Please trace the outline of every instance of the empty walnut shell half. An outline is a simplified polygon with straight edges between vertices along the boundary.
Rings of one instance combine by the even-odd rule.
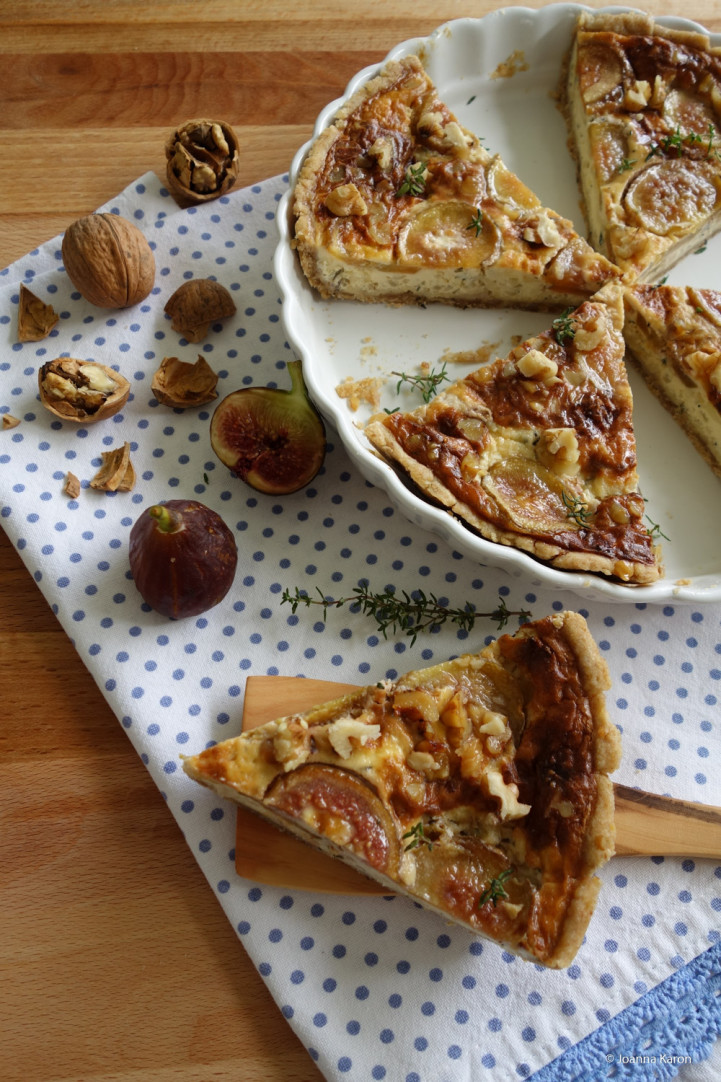
[[[38,373],[39,394],[42,404],[52,413],[64,420],[85,424],[95,423],[116,414],[127,402],[131,385],[127,379],[110,368],[93,361],[84,361],[67,357],[61,357],[43,364]]]
[[[224,122],[205,119],[194,119],[186,122],[174,132],[166,142],[166,172],[168,189],[182,208],[210,201],[224,194],[232,188],[236,181],[239,169],[239,140],[231,126]]]
[[[211,324],[230,317],[235,314],[236,308],[229,292],[224,286],[212,279],[191,279],[182,284],[171,296],[166,303],[164,310],[171,318],[171,325],[174,330],[185,337],[188,342],[197,343],[205,337]]]
[[[66,272],[72,283],[85,299],[96,306],[108,308],[127,308],[146,298],[153,288],[155,274],[155,260],[149,244],[143,233],[132,223],[116,214],[94,213],[78,219],[67,228],[62,241],[62,257]]]
[[[175,408],[183,409],[204,404],[211,401],[217,397],[216,387],[219,377],[200,354],[195,364],[184,362],[175,357],[165,357],[153,377],[152,390],[155,398],[162,404]]]

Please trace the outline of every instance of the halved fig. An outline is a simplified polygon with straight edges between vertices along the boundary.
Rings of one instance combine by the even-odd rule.
[[[692,163],[682,160],[664,160],[650,165],[634,177],[623,200],[639,222],[647,229],[661,236],[683,233],[705,219],[713,210],[720,197],[710,175],[699,163]]]
[[[569,516],[569,505],[564,500],[564,479],[540,465],[518,457],[505,461],[499,469],[492,468],[484,481],[484,486],[517,529],[532,533],[551,532],[560,528],[571,530],[580,528],[582,520]]]
[[[496,259],[500,249],[500,237],[497,226],[490,218],[471,205],[460,201],[446,201],[426,204],[417,204],[412,208],[399,236],[399,255],[402,262],[412,265],[418,263],[440,267],[476,267],[490,263]]]
[[[694,144],[690,142],[688,137],[691,132],[697,137],[697,144],[700,148],[700,154],[706,154],[709,143],[714,147],[718,138],[717,119],[710,101],[682,89],[673,88],[666,96],[663,105],[663,115],[670,132],[680,131],[684,133],[686,151]]]
[[[532,191],[512,172],[505,165],[500,157],[496,156],[488,166],[487,175],[487,185],[489,193],[498,202],[503,205],[529,210],[539,206],[539,201]]]
[[[290,390],[267,387],[249,387],[231,393],[218,404],[211,420],[210,438],[213,451],[225,465],[254,489],[269,494],[286,494],[294,492],[305,486],[316,476],[324,461],[326,446],[325,428],[321,418],[309,399],[303,379],[301,362],[297,360],[286,363],[292,381]]]
[[[609,45],[601,44],[588,44],[579,49],[577,69],[582,96],[585,103],[591,105],[607,97],[622,84],[625,64],[621,55]]]
[[[391,876],[397,872],[400,859],[399,834],[394,819],[373,788],[358,776],[342,768],[324,764],[307,763],[276,779],[267,792],[265,802],[351,852],[379,871]]]
[[[690,298],[697,311],[705,315],[713,325],[721,329],[721,296],[717,291],[705,289],[690,289]]]
[[[608,182],[611,178],[622,176],[624,163],[629,160],[629,127],[623,119],[603,115],[593,120],[589,126],[589,136],[592,154],[601,175],[602,180]]]

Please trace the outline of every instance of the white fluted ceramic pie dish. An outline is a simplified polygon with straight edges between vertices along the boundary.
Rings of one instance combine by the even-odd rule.
[[[650,520],[662,533],[665,578],[647,587],[628,586],[594,575],[556,570],[519,551],[482,539],[449,513],[422,500],[373,451],[362,430],[373,408],[362,400],[355,410],[336,390],[347,380],[382,379],[381,408],[413,408],[422,402],[418,392],[403,385],[399,394],[393,371],[413,373],[423,361],[438,369],[446,354],[494,344],[494,356],[505,356],[515,335],[527,336],[548,326],[549,314],[506,310],[456,309],[440,305],[401,308],[322,300],[308,285],[291,244],[290,195],[299,169],[311,143],[299,148],[290,169],[290,186],[277,211],[280,236],[273,267],[282,298],[282,314],[289,343],[302,360],[307,387],[317,407],[335,429],[354,464],[368,481],[384,489],[394,505],[412,522],[441,536],[453,549],[484,564],[502,567],[512,577],[527,579],[530,585],[568,589],[586,598],[640,603],[709,602],[721,600],[721,483],[632,369],[629,374],[633,391],[639,474]],[[579,232],[585,233],[573,161],[567,147],[567,131],[556,101],[562,64],[581,5],[559,4],[540,9],[504,8],[481,19],[458,19],[445,24],[428,37],[405,41],[391,50],[386,60],[419,53],[442,97],[464,125],[475,132],[548,205],[572,220]],[[668,275],[668,283],[718,288],[721,236],[716,237],[699,253],[689,256]],[[341,104],[382,66],[375,65],[359,72],[350,82],[343,97],[328,104],[316,121],[314,137],[331,122]],[[699,25],[675,17],[656,20],[675,27],[699,30]],[[453,364],[453,379],[469,370]],[[721,35],[710,35],[714,44],[721,44]]]

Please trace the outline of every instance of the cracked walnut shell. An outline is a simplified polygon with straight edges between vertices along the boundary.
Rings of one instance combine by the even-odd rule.
[[[200,354],[195,364],[184,362],[175,357],[165,357],[153,377],[151,389],[155,397],[161,404],[180,409],[202,405],[211,401],[217,397],[216,387],[219,377]]]
[[[186,122],[174,132],[167,141],[165,149],[167,162],[166,173],[168,189],[182,208],[210,201],[224,194],[232,188],[236,181],[239,169],[239,142],[236,134],[230,125],[224,122],[205,119],[194,119]]]
[[[85,424],[95,423],[115,414],[126,404],[130,391],[130,382],[117,372],[95,361],[84,361],[68,357],[61,357],[43,364],[38,373],[38,380],[41,403],[52,413],[64,420]]]
[[[39,341],[47,337],[59,321],[59,316],[52,306],[43,301],[22,283],[20,287],[18,310],[18,341],[23,342]]]
[[[123,492],[131,491],[135,485],[136,477],[134,466],[130,459],[130,444],[126,441],[123,445],[106,452],[101,452],[102,464],[90,482],[90,487],[96,490],[112,492],[118,491]]]
[[[85,299],[98,307],[119,309],[133,306],[146,298],[153,288],[155,276],[155,259],[149,244],[143,233],[132,223],[116,214],[94,213],[81,218],[71,224],[65,232],[62,243],[62,257],[66,272],[72,283]]]
[[[188,342],[197,343],[205,337],[211,324],[234,315],[236,311],[235,305],[227,289],[214,279],[192,279],[182,284],[169,298],[164,308],[165,313],[171,317],[173,330],[184,336]]]

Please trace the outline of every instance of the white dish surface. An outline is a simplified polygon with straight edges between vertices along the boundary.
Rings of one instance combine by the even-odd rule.
[[[527,577],[530,585],[564,587],[590,600],[602,598],[634,603],[707,602],[721,600],[721,483],[630,366],[639,475],[649,520],[661,529],[665,577],[652,585],[634,588],[598,576],[554,570],[519,551],[481,539],[457,519],[417,497],[373,451],[362,430],[372,408],[361,403],[355,411],[336,391],[345,379],[384,378],[380,408],[414,408],[422,402],[419,391],[400,387],[391,372],[417,373],[423,361],[438,369],[447,354],[494,344],[493,356],[506,356],[514,336],[538,333],[549,325],[549,314],[505,310],[458,309],[443,305],[396,307],[321,300],[310,288],[291,245],[290,194],[310,141],[298,151],[291,168],[289,189],[278,209],[280,239],[273,266],[281,294],[284,325],[290,344],[302,359],[304,376],[313,401],[336,431],[353,462],[368,481],[385,489],[393,504],[411,521],[443,537],[452,548],[482,563],[501,567],[514,577]],[[444,24],[428,37],[404,41],[388,53],[387,60],[418,53],[443,99],[460,120],[532,188],[543,202],[573,221],[582,236],[585,232],[574,163],[567,146],[567,130],[556,100],[561,70],[577,15],[586,8],[568,3],[535,10],[523,8],[501,9],[480,19],[463,18]],[[668,275],[668,283],[714,288],[721,259],[721,234],[709,242],[703,252],[689,256]],[[314,138],[329,124],[344,101],[383,65],[375,65],[356,74],[342,98],[328,104],[316,121]],[[688,29],[703,29],[685,19],[659,17],[658,23]],[[476,366],[453,363],[446,371],[455,379]],[[512,76],[493,75],[509,57]],[[709,35],[713,44],[721,45],[721,35]]]

